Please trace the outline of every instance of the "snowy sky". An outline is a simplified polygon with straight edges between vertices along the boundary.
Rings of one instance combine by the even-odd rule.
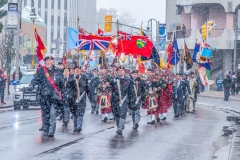
[[[147,26],[147,21],[152,18],[153,18],[157,20],[161,23],[164,23],[165,21],[165,16],[166,0],[97,0],[97,9],[101,8],[105,8],[107,9],[111,8],[115,8],[117,9],[119,14],[124,11],[130,12],[133,16],[135,18],[136,24],[140,26],[142,21],[144,26]]]

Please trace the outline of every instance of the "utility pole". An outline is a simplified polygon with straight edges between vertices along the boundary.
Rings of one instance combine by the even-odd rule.
[[[237,39],[238,31],[236,26],[235,28],[235,35],[234,48],[234,52],[233,65],[233,71],[236,72],[236,56],[237,52],[236,54],[237,43]]]
[[[18,8],[19,6],[18,13],[18,19],[17,26],[16,41],[16,66],[15,77],[15,81],[19,81],[19,45],[20,29],[20,24],[21,18],[20,14],[21,16],[22,4],[22,0],[18,0]]]

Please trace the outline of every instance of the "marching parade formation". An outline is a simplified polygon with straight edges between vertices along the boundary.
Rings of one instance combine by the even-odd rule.
[[[46,136],[53,137],[55,133],[57,116],[64,121],[62,126],[67,126],[70,120],[73,119],[73,132],[81,132],[88,98],[91,105],[91,114],[101,114],[101,122],[116,121],[117,131],[115,132],[121,136],[124,129],[126,117],[128,113],[132,116],[133,129],[138,129],[141,118],[140,109],[145,110],[148,118],[146,124],[154,124],[167,119],[168,109],[173,105],[174,115],[175,119],[186,113],[194,113],[195,109],[195,103],[202,83],[210,83],[206,75],[206,62],[210,63],[211,49],[209,45],[205,43],[202,49],[199,44],[195,46],[201,48],[204,59],[198,58],[195,52],[195,60],[198,59],[199,69],[194,72],[189,70],[193,65],[193,61],[186,60],[188,73],[181,72],[177,73],[171,72],[171,66],[176,66],[179,61],[183,61],[185,57],[192,59],[185,42],[185,55],[182,59],[178,49],[175,33],[173,35],[167,50],[168,54],[167,68],[164,64],[152,42],[140,28],[140,35],[135,36],[121,31],[117,31],[117,36],[112,36],[104,35],[103,31],[98,28],[98,34],[91,34],[79,27],[78,31],[68,26],[68,50],[75,48],[78,52],[78,63],[73,59],[73,63],[67,64],[66,56],[63,57],[62,62],[58,62],[58,67],[54,66],[54,57],[48,55],[44,59],[43,55],[45,48],[43,43],[35,27],[36,51],[39,62],[39,66],[33,79],[29,87],[30,92],[38,85],[38,98],[40,103],[42,116],[42,126],[39,130],[43,132]],[[127,66],[120,63],[123,55],[123,59],[130,55],[135,60],[137,65],[136,69],[124,68]],[[115,55],[112,64],[106,63],[105,52],[110,51]],[[91,51],[99,51],[101,60],[92,69],[92,64],[96,57]],[[85,52],[83,66],[79,62],[79,51]],[[145,68],[143,61],[152,59],[152,67]],[[204,55],[204,48],[208,53]],[[204,65],[200,66],[201,62]]]

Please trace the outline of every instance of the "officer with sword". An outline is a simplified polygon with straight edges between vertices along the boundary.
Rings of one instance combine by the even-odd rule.
[[[131,106],[135,106],[136,98],[134,91],[134,86],[133,82],[130,78],[126,77],[125,73],[125,69],[123,66],[119,66],[118,70],[119,76],[114,79],[112,83],[113,87],[112,100],[112,109],[113,113],[116,118],[117,131],[116,133],[120,135],[122,135],[122,131],[124,130],[125,121],[127,113],[127,107],[131,108],[135,108]]]

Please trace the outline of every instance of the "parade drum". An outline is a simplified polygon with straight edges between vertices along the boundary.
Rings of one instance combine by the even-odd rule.
[[[151,109],[152,110],[157,108],[158,106],[157,101],[155,96],[150,96],[149,99],[149,109]]]
[[[108,101],[107,96],[106,94],[103,94],[100,99],[100,104],[99,104],[101,108],[101,109],[108,108],[109,108],[109,107],[108,103],[109,105]]]

